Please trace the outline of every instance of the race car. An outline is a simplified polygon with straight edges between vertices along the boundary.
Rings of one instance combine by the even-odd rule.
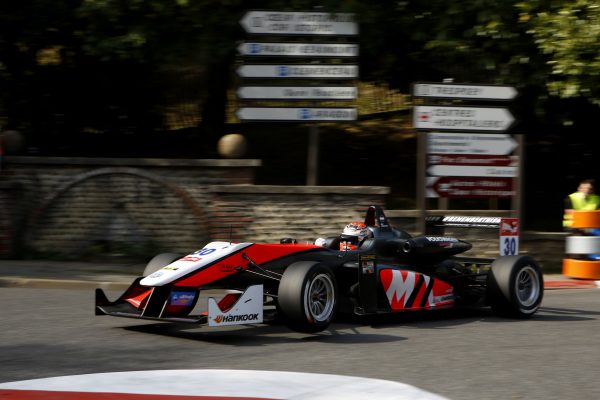
[[[173,322],[187,322],[215,326],[259,324],[278,317],[292,330],[308,333],[320,332],[327,328],[338,313],[367,315],[461,307],[490,307],[498,315],[517,318],[531,317],[538,309],[543,297],[543,276],[537,263],[530,256],[504,256],[494,259],[457,256],[471,248],[471,244],[450,236],[423,235],[415,236],[391,226],[381,207],[373,205],[367,209],[364,223],[371,233],[355,250],[340,250],[340,237],[328,237],[322,245],[300,244],[288,237],[275,244],[242,243],[215,241],[186,256],[169,253],[159,254],[148,263],[146,269],[116,301],[109,301],[102,289],[96,289],[95,314]],[[212,293],[222,291],[222,297],[209,297],[203,306],[197,304],[202,291]]]

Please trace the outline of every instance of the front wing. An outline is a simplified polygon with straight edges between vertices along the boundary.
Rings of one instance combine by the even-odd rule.
[[[169,322],[206,324],[214,327],[219,326],[262,323],[264,318],[263,285],[256,285],[250,286],[244,291],[230,291],[218,301],[213,297],[208,297],[206,307],[195,308],[200,298],[200,291],[195,288],[185,288],[169,286],[146,287],[139,284],[142,278],[138,278],[115,302],[109,301],[102,289],[96,289],[95,310],[95,315],[102,315]],[[191,313],[198,310],[196,314]]]

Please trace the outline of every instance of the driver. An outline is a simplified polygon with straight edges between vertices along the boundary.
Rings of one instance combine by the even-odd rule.
[[[339,249],[344,251],[349,250],[357,250],[359,246],[363,243],[365,239],[372,236],[372,232],[367,228],[366,224],[359,222],[350,222],[344,229],[340,237]]]

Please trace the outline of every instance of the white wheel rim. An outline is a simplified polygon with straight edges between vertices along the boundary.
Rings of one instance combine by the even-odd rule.
[[[308,283],[308,287],[305,292],[304,305],[306,315],[311,319],[317,322],[323,322],[329,319],[333,310],[335,302],[334,289],[333,281],[329,275],[325,274],[320,274]]]
[[[539,297],[540,291],[541,290],[538,275],[535,269],[530,266],[526,266],[519,271],[516,276],[516,292],[517,298],[520,304],[525,307],[529,307],[535,304]]]

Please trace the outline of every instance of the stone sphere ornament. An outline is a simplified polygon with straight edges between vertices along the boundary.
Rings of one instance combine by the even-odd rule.
[[[221,156],[225,158],[239,158],[244,156],[246,152],[247,148],[247,142],[244,136],[240,134],[227,134],[220,138],[218,142],[218,151]]]

